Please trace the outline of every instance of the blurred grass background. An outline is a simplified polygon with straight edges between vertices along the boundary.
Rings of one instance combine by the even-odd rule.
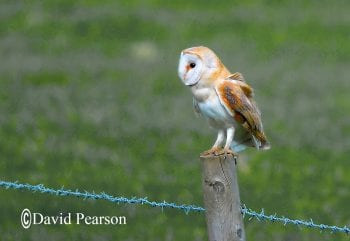
[[[230,70],[242,72],[248,82],[255,88],[257,101],[262,111],[265,128],[273,147],[269,152],[248,151],[241,155],[239,166],[239,177],[242,202],[251,208],[294,218],[308,219],[327,224],[350,225],[350,174],[350,80],[350,2],[346,0],[328,1],[267,1],[259,0],[237,1],[119,1],[103,0],[74,1],[62,0],[42,1],[0,0],[0,175],[3,180],[45,184],[50,187],[102,191],[116,195],[147,197],[153,200],[202,205],[199,153],[211,146],[216,134],[204,121],[193,115],[191,93],[177,78],[177,64],[180,51],[190,46],[205,45],[215,50]],[[0,190],[0,224],[1,240],[207,240],[204,214],[186,214],[180,211],[129,205],[117,205],[101,201],[84,201],[74,198],[55,197],[18,191]],[[35,226],[25,231],[20,225],[20,213],[24,207],[50,216],[62,212],[83,212],[87,215],[124,215],[128,217],[128,226]],[[332,234],[246,219],[247,240],[349,240],[345,234]]]

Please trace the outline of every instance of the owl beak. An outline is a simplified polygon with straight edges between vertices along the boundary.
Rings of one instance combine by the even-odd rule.
[[[184,74],[183,79],[186,79],[186,76],[189,70],[190,70],[190,66],[188,65],[186,65],[185,70],[186,68],[186,72]]]
[[[187,73],[188,72],[184,73],[183,78],[184,81],[186,78]]]

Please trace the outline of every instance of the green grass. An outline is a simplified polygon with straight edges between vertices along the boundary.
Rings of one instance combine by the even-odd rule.
[[[202,205],[200,166],[198,154],[212,144],[216,135],[204,121],[193,114],[191,94],[177,77],[177,63],[181,49],[196,45],[205,45],[214,49],[231,71],[240,71],[255,89],[257,101],[262,111],[265,128],[273,147],[269,152],[248,151],[241,155],[239,170],[241,198],[248,207],[295,218],[312,219],[316,222],[338,225],[350,225],[349,198],[350,111],[349,92],[350,60],[349,1],[268,1],[252,0],[244,2],[180,1],[89,1],[1,1],[0,6],[0,173],[3,180],[45,184],[49,186],[109,193],[115,195],[146,197],[153,200]],[[4,240],[207,240],[204,214],[185,214],[179,211],[128,205],[117,205],[101,201],[85,201],[73,198],[54,197],[17,191],[0,190],[0,231]],[[62,212],[83,212],[87,215],[124,215],[128,217],[128,225],[115,227],[107,226],[37,226],[25,231],[20,225],[20,213],[24,207],[50,215]],[[245,220],[248,240],[349,240],[345,234],[332,234],[277,224]]]

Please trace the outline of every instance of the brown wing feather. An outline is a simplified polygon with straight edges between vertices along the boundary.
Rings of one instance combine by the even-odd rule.
[[[244,82],[238,82],[238,84],[243,91],[245,95],[249,98],[253,98],[254,94],[253,90],[249,85]]]
[[[244,82],[245,80],[242,74],[238,72],[234,72],[236,73],[231,74],[228,78],[235,80],[241,81]]]
[[[245,93],[240,86],[233,82],[229,81],[223,81],[216,89],[222,103],[235,120],[240,123],[243,127],[257,139],[261,142],[260,148],[268,147],[267,139],[264,133],[260,113],[254,101],[251,100]]]
[[[248,98],[252,98],[254,96],[254,92],[252,88],[246,83],[245,84],[245,80],[242,74],[238,72],[236,72],[234,73],[227,78],[234,80],[237,80],[236,84],[238,84],[241,88],[245,94]]]

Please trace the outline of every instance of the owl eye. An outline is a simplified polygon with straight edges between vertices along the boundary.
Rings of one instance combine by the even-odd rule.
[[[190,67],[193,68],[195,68],[196,64],[194,63],[190,63]]]

